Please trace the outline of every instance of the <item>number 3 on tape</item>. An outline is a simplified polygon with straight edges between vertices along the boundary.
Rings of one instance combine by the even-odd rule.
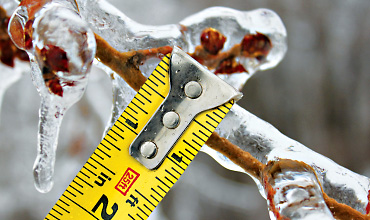
[[[235,101],[241,98],[241,94],[229,85],[207,70],[184,52],[175,47],[172,53],[165,56],[107,134],[54,206],[45,219],[95,219],[99,220],[122,219],[146,219],[182,174],[206,141],[230,109]]]

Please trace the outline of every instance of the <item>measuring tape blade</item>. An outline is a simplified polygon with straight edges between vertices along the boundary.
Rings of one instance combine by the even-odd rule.
[[[237,96],[223,104],[197,114],[181,134],[174,145],[170,148],[158,165],[152,169],[148,169],[136,158],[130,155],[130,147],[149,125],[153,115],[157,115],[171,90],[170,76],[172,61],[171,55],[167,54],[159,64],[110,130],[56,203],[45,219],[95,219],[99,220],[122,219],[140,220],[148,218],[150,214],[179,178],[212,133],[231,108]],[[183,52],[175,48],[172,54],[180,54],[188,61]],[[196,62],[190,59],[190,63]]]

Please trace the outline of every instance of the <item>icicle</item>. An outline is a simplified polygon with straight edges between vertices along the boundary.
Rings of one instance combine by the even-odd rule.
[[[95,55],[95,42],[93,33],[77,13],[76,6],[70,2],[66,1],[61,4],[56,1],[28,1],[24,0],[14,13],[10,21],[9,32],[12,39],[18,47],[26,50],[29,54],[32,71],[31,76],[36,87],[41,97],[38,143],[38,152],[34,167],[35,186],[41,192],[48,192],[52,188],[55,157],[55,153],[57,146],[59,131],[64,114],[68,109],[81,98],[87,85],[88,73]]]

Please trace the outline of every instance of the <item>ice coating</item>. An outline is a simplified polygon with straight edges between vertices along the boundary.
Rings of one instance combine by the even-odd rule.
[[[255,116],[239,106],[235,104],[216,130],[219,134],[249,153],[263,163],[266,164],[270,161],[282,159],[290,159],[304,162],[313,168],[321,185],[325,193],[339,202],[347,205],[366,215],[366,208],[368,204],[368,193],[370,189],[370,180],[366,177],[353,172],[337,164],[330,159],[311,150],[300,143],[285,136],[270,124]],[[223,166],[228,169],[241,172],[245,172],[241,168],[237,166],[224,156],[205,145],[201,150],[212,156]],[[255,179],[262,196],[266,197],[266,192],[259,181]]]
[[[270,161],[262,172],[263,185],[267,195],[267,200],[271,219],[285,219],[287,218],[292,220],[325,219],[335,219],[325,203],[321,189],[321,188],[315,173],[310,166],[297,161],[282,159],[275,161]]]
[[[227,38],[225,44],[220,52],[224,52],[230,50],[234,45],[242,42],[244,35],[261,33],[267,36],[271,41],[272,47],[267,57],[261,60],[254,58],[241,56],[235,57],[236,61],[243,65],[248,72],[221,75],[219,76],[225,80],[236,88],[241,89],[245,83],[256,71],[271,68],[277,65],[284,56],[287,49],[286,42],[286,30],[279,16],[273,11],[266,9],[259,9],[245,12],[223,7],[215,7],[209,8],[188,17],[176,24],[157,26],[153,26],[140,24],[129,18],[109,3],[103,0],[87,0],[78,2],[81,15],[90,25],[94,32],[98,34],[108,41],[109,44],[119,51],[123,51],[147,49],[165,46],[177,46],[186,52],[193,53],[196,47],[201,44],[200,40],[203,30],[210,27],[220,31]]]
[[[273,45],[267,56],[261,60],[251,57],[237,56],[235,60],[245,66],[248,72],[243,72],[231,74],[219,74],[220,77],[236,88],[241,89],[245,83],[256,71],[271,68],[281,61],[287,49],[286,44],[286,30],[280,18],[273,11],[266,9],[259,9],[245,12],[223,7],[217,7],[209,8],[186,18],[178,24],[174,24],[158,26],[143,25],[136,22],[129,18],[109,3],[103,0],[89,0],[85,1],[77,1],[78,3],[81,16],[88,22],[93,30],[102,37],[112,46],[119,51],[141,50],[166,46],[177,46],[190,53],[194,52],[197,46],[201,45],[201,37],[205,29],[211,27],[225,35],[227,39],[220,52],[225,52],[232,49],[233,45],[241,43],[246,35],[254,35],[258,33],[266,34]],[[131,96],[126,97],[127,101],[122,100],[122,94],[126,94],[133,90],[128,87],[125,81],[113,77],[113,110],[110,122],[108,122],[107,129],[111,126],[115,119],[119,116],[126,106]],[[144,65],[139,67],[144,75],[148,76],[159,62],[159,59],[151,59],[150,61],[146,61]],[[106,70],[108,75],[112,75],[111,70],[100,65],[99,66]]]
[[[64,114],[68,109],[81,98],[87,86],[88,74],[90,68],[95,54],[96,47],[94,35],[85,22],[81,19],[72,3],[68,1],[63,2],[53,1],[36,1],[36,7],[33,1],[22,1],[21,5],[17,8],[11,19],[9,27],[9,33],[15,43],[19,48],[26,49],[29,55],[32,70],[31,75],[33,82],[37,89],[41,97],[41,102],[39,116],[39,127],[37,156],[34,165],[33,171],[36,188],[42,193],[48,192],[52,188],[55,159],[59,131]]]

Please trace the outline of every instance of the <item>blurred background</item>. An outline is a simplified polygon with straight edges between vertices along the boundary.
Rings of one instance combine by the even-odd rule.
[[[185,1],[173,0],[140,1],[130,0],[110,0],[113,4],[129,17],[141,23],[154,25],[176,23],[189,15],[211,6],[225,6],[241,10],[250,10],[258,8],[268,8],[274,10],[282,19],[286,27],[288,35],[288,52],[282,62],[274,69],[257,73],[247,83],[243,91],[245,97],[238,103],[249,111],[278,128],[283,133],[355,172],[370,176],[370,102],[370,2],[366,0],[309,0],[201,0],[189,0]],[[50,193],[44,194],[37,192],[33,185],[32,168],[36,154],[39,96],[27,73],[6,92],[3,102],[0,127],[0,219],[9,220],[28,219],[32,220],[43,219],[86,160],[98,144],[110,113],[111,103],[111,85],[108,77],[98,69],[93,71],[87,91],[82,100],[70,109],[65,116],[60,135],[55,173],[55,185]],[[168,194],[151,218],[156,219],[196,220],[205,219],[269,219],[266,202],[259,194],[254,183],[247,175],[226,170],[207,155],[200,153],[189,167],[181,179]]]

